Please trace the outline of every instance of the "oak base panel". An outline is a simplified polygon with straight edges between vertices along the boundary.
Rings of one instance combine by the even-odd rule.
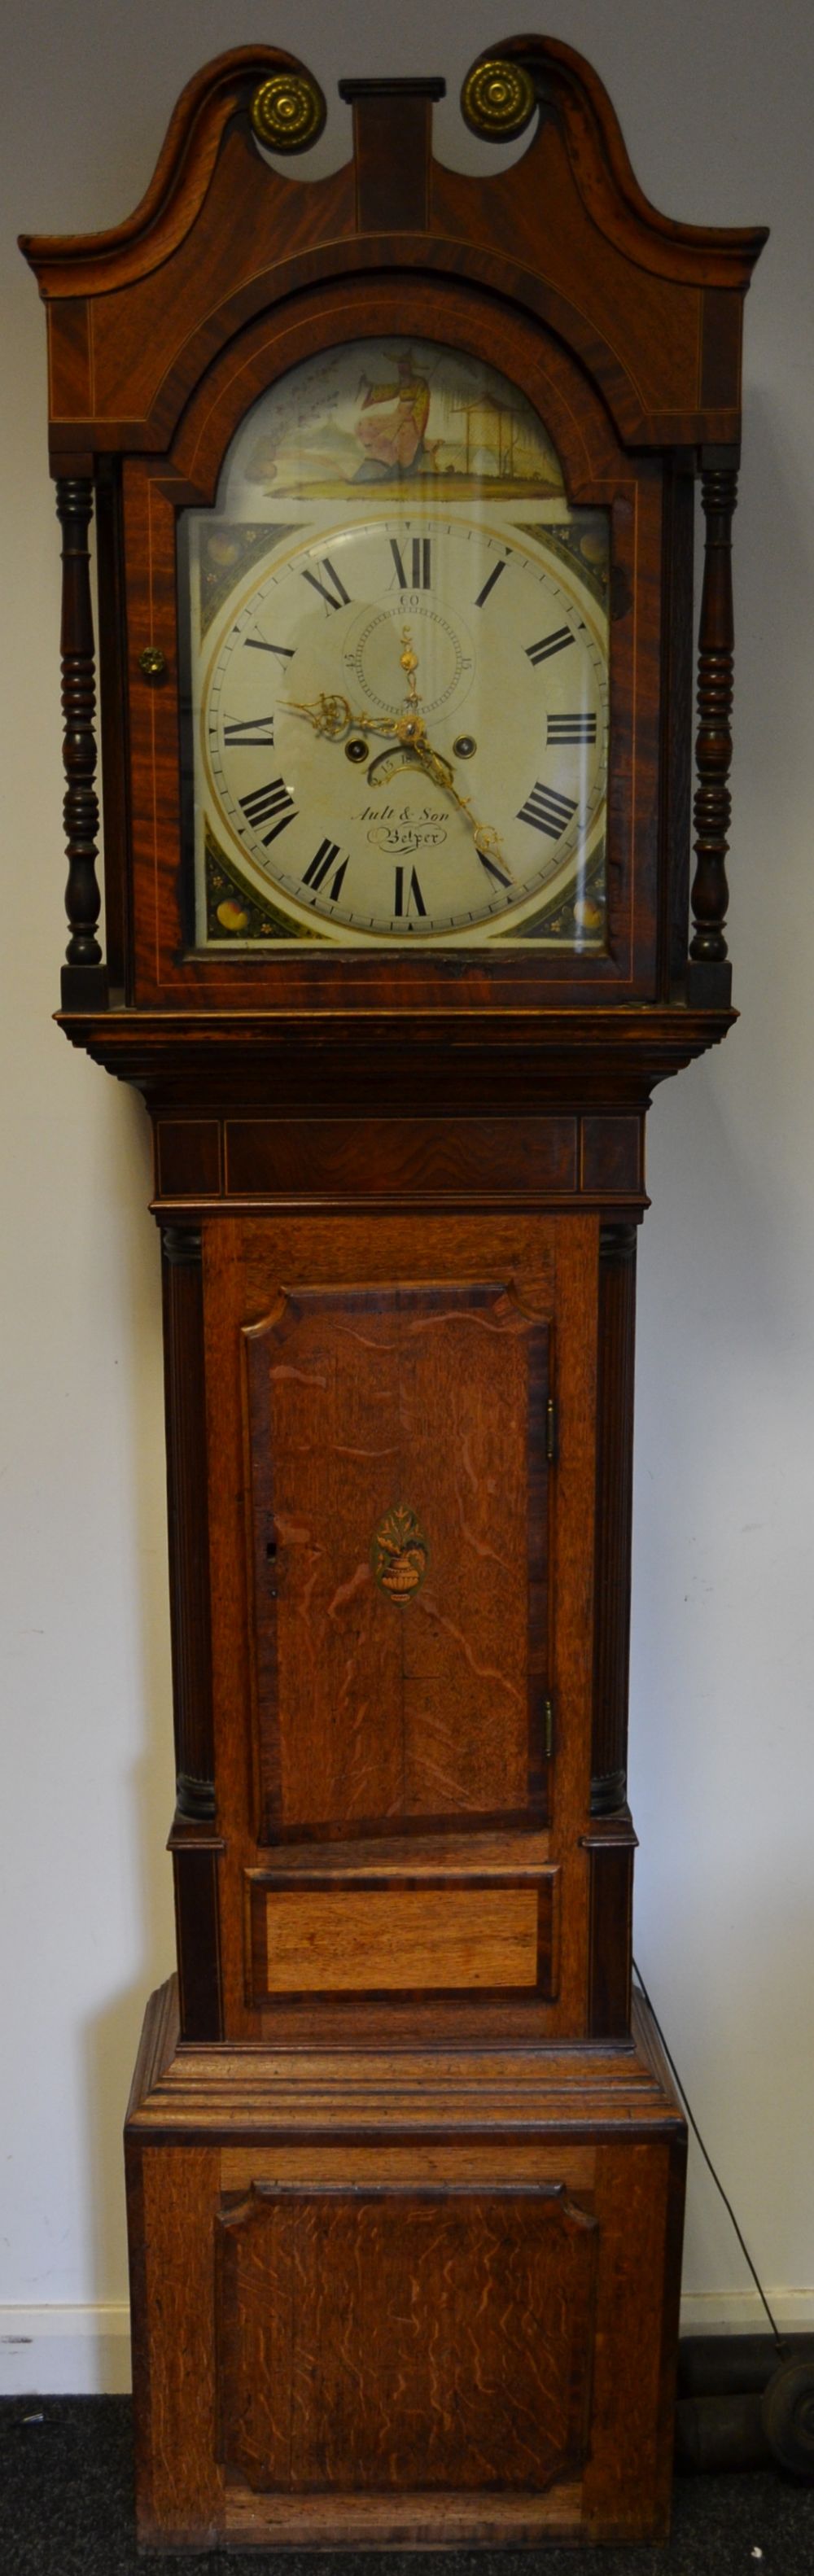
[[[213,2533],[139,2522],[138,2539],[141,2551],[263,2550],[332,2551],[346,2549],[409,2551],[575,2543],[586,2538],[581,2516],[581,2489],[576,2485],[549,2495],[493,2499],[447,2494],[428,2499],[422,2493],[398,2496],[307,2498],[261,2498],[239,2493],[225,2497],[223,2523]]]
[[[397,2548],[662,2539],[667,2532],[686,2133],[643,2014],[631,2046],[443,2052],[274,2051],[179,2046],[173,1985],[149,2005],[126,2127],[139,2541],[144,2548]]]

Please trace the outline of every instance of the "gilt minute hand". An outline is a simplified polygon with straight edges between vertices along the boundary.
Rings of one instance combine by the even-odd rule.
[[[407,680],[407,696],[405,710],[395,729],[398,740],[411,752],[436,785],[450,795],[469,825],[477,852],[485,868],[505,887],[514,881],[504,854],[500,837],[494,828],[479,822],[471,803],[456,787],[452,762],[428,741],[425,721],[420,712],[420,702],[417,682],[418,658],[413,648],[411,627],[404,626],[401,635],[402,648],[400,663]]]
[[[504,853],[500,837],[495,828],[480,822],[473,809],[471,800],[461,795],[455,784],[452,764],[427,742],[422,730],[420,738],[412,741],[410,747],[422,767],[435,783],[449,794],[469,824],[478,856],[489,872],[505,885],[515,882]]]
[[[419,709],[414,678],[415,660],[406,653],[402,661],[411,665],[405,711],[391,720],[354,710],[342,693],[321,693],[314,702],[283,701],[289,711],[298,713],[311,723],[316,732],[332,740],[340,740],[352,729],[384,737],[412,755],[436,786],[450,795],[470,826],[477,853],[485,867],[503,884],[514,883],[497,830],[478,821],[470,800],[462,796],[455,784],[452,762],[427,739],[426,726]]]

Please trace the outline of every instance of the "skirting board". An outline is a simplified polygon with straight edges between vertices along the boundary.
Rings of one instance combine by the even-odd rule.
[[[85,2306],[64,2304],[0,2307],[0,2396],[121,2394],[129,2392],[131,2386],[129,2305],[123,2303]]]
[[[126,2303],[102,2305],[0,2306],[0,2396],[120,2394],[130,2391],[129,2310]],[[681,2300],[681,2332],[685,2334],[768,2331],[765,2315],[755,2291],[733,2291],[695,2292]],[[766,2294],[781,2330],[792,2332],[814,2331],[814,2289],[796,2292],[772,2288]]]
[[[750,2289],[730,2292],[717,2291],[682,2294],[680,2314],[680,2331],[682,2335],[769,2332],[768,2319],[757,2292]],[[768,2287],[766,2293],[769,2305],[781,2332],[814,2332],[814,2289],[796,2291]]]

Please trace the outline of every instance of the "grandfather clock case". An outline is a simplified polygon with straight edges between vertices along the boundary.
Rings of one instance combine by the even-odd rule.
[[[60,1023],[71,1043],[142,1092],[153,1124],[162,1259],[177,1807],[171,1831],[178,1971],[149,2002],[126,2124],[139,2540],[158,2549],[655,2541],[667,2532],[686,2133],[647,2011],[631,1994],[632,1824],[625,1781],[636,1243],[645,1200],[643,1127],[653,1086],[719,1042],[733,1021],[724,923],[742,299],[765,234],[675,224],[642,197],[600,81],[565,45],[520,38],[474,64],[461,98],[468,127],[497,144],[529,128],[522,156],[467,177],[433,157],[434,79],[352,81],[353,160],[313,181],[303,160],[326,115],[313,74],[277,47],[239,48],[207,66],[183,93],[145,200],[114,232],[23,243],[48,311],[51,459],[64,547],[63,651],[69,928]],[[96,661],[104,827],[105,955],[96,874]],[[703,584],[693,605],[696,478],[704,516]],[[88,550],[94,506],[98,609],[95,633]]]

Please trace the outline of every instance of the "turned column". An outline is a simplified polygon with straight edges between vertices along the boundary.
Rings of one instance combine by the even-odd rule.
[[[66,911],[70,934],[62,976],[62,1004],[67,1010],[106,1007],[107,981],[97,930],[101,899],[96,873],[99,813],[95,782],[97,755],[95,732],[95,666],[88,535],[93,506],[93,487],[89,476],[67,476],[56,479],[56,506],[62,532],[62,597],[61,650],[64,770],[66,785],[63,810],[67,860]]]
[[[725,931],[728,897],[726,869],[731,803],[728,781],[732,755],[730,720],[733,691],[734,635],[731,554],[732,521],[737,499],[737,473],[733,467],[707,469],[702,475],[702,502],[706,525],[704,572],[699,630],[696,760],[697,784],[694,807],[696,869],[691,896],[693,927],[689,953],[688,1000],[692,1003],[727,1004],[731,997],[731,975]]]

